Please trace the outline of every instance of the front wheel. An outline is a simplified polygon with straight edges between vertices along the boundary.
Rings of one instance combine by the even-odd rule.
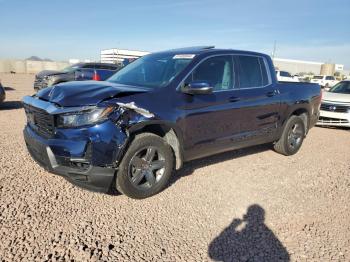
[[[125,154],[117,172],[116,183],[117,190],[131,198],[139,199],[146,198],[158,193],[165,188],[169,181],[174,167],[174,157],[170,146],[166,143],[164,139],[151,133],[145,133],[136,136]]]
[[[306,130],[304,122],[302,118],[298,116],[291,116],[288,120],[286,124],[282,134],[279,140],[275,143],[274,147],[275,151],[282,154],[287,156],[296,154],[299,150],[303,142],[306,132]]]

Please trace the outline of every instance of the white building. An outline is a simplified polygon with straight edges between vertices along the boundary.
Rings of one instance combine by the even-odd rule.
[[[69,58],[69,63],[72,64],[80,63],[81,62],[89,63],[92,61],[89,59],[85,59],[83,60],[72,58],[70,60]]]
[[[101,62],[104,63],[120,63],[124,61],[124,59],[136,59],[149,53],[150,52],[132,50],[120,49],[113,48],[111,49],[106,49],[101,51]]]
[[[286,59],[278,58],[274,58],[273,60],[275,67],[279,70],[287,71],[291,73],[292,74],[296,74],[302,72],[308,73],[311,72],[314,74],[320,74],[322,64],[325,64],[321,62],[315,62],[298,60]]]
[[[293,74],[302,73],[300,72],[308,73],[312,72],[313,74],[317,75],[321,73],[321,71],[322,65],[326,64],[325,63],[321,62],[316,62],[299,60],[287,59],[278,58],[274,58],[273,60],[275,67],[279,70],[287,71]],[[338,64],[333,64],[333,70],[332,68],[333,73],[337,71],[342,73],[344,70],[344,65]]]

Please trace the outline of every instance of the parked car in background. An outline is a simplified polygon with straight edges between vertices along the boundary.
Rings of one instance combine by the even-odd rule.
[[[337,126],[350,127],[350,80],[346,80],[340,82],[333,87],[327,92],[324,92],[321,106],[320,115],[319,119],[317,124],[321,126]]]
[[[332,87],[340,81],[337,81],[334,76],[316,75],[311,79],[311,83],[316,83],[318,84],[327,91]]]
[[[289,72],[285,71],[276,70],[277,81],[278,80],[280,82],[299,82],[299,78],[295,76],[292,76]]]
[[[1,80],[0,83],[0,103],[4,102],[4,101],[6,97],[5,89],[4,88],[1,83]]]
[[[114,64],[100,63],[79,63],[68,67],[60,71],[45,70],[40,72],[35,76],[34,89],[37,91],[43,88],[49,87],[53,85],[65,82],[73,81],[96,80],[102,81],[105,80],[118,71],[120,67]]]
[[[179,169],[184,162],[218,153],[259,144],[272,143],[276,151],[284,155],[292,155],[298,152],[308,131],[317,122],[321,97],[319,85],[306,83],[279,83],[276,78],[275,70],[271,59],[268,55],[253,52],[217,49],[210,47],[185,48],[147,55],[126,66],[106,81],[102,82],[90,81],[65,83],[41,90],[33,96],[27,96],[23,99],[27,120],[24,135],[28,150],[35,160],[51,172],[62,175],[75,184],[94,190],[108,192],[112,187],[132,198],[146,198],[163,190],[169,182],[174,169]]]

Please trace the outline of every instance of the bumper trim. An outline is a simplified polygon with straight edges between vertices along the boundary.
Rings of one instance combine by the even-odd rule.
[[[58,166],[56,159],[52,151],[48,145],[46,148],[46,149],[49,160],[52,168],[57,168]]]
[[[58,164],[55,156],[50,147],[31,137],[30,136],[25,129],[24,132],[24,137],[27,147],[28,151],[34,160],[42,167],[49,172],[63,177],[73,184],[91,191],[100,192],[106,193],[110,191],[113,182],[116,169],[111,167],[103,167],[90,165],[87,169],[82,169],[65,166]]]

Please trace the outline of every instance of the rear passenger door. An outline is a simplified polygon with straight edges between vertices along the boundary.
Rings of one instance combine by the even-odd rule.
[[[273,84],[267,61],[264,57],[249,55],[235,55],[234,57],[237,67],[237,76],[239,84],[239,92],[241,110],[240,111],[240,129],[242,141],[250,141],[253,143],[251,144],[268,142],[272,141],[276,134],[279,117],[280,101],[279,92],[275,83]]]

